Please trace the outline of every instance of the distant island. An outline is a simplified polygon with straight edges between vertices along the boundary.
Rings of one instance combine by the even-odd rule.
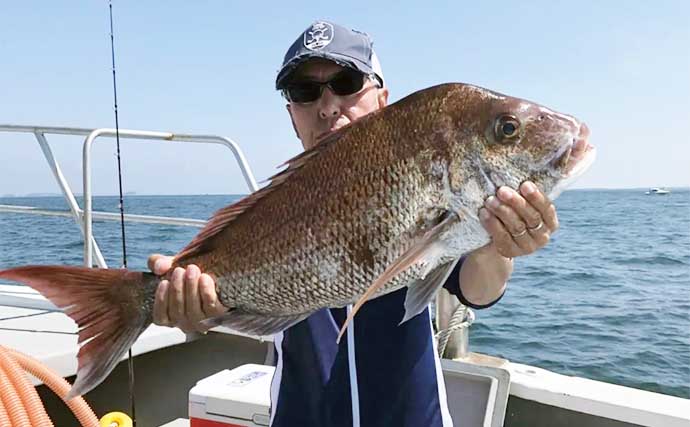
[[[62,194],[60,193],[29,193],[27,194],[19,197],[51,197],[62,196]]]

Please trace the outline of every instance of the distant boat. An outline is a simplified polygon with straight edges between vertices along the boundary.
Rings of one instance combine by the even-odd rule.
[[[645,194],[650,195],[662,195],[669,194],[671,190],[667,190],[662,188],[658,188],[654,187],[656,188],[651,188],[650,190],[645,192]]]

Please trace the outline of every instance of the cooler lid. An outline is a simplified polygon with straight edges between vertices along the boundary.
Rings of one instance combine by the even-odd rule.
[[[224,370],[200,381],[190,390],[189,401],[204,405],[206,413],[241,419],[252,420],[257,415],[268,415],[270,403],[270,386],[275,368],[270,366],[247,364],[231,370]]]

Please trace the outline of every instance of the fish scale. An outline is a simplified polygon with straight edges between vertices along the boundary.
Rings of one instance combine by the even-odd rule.
[[[255,240],[256,248],[247,248],[248,253],[259,253],[254,263],[260,267],[252,271],[230,272],[228,281],[243,289],[237,294],[242,296],[239,300],[225,299],[226,293],[221,293],[223,305],[272,312],[298,303],[300,308],[312,310],[335,298],[344,301],[351,299],[352,287],[356,288],[361,295],[373,279],[374,271],[370,269],[366,274],[349,275],[353,268],[346,268],[330,282],[314,279],[320,270],[319,266],[329,262],[341,261],[350,266],[359,264],[351,261],[357,252],[371,252],[372,248],[385,251],[385,243],[413,225],[419,217],[416,193],[423,194],[420,184],[423,180],[424,174],[404,170],[406,165],[400,164],[360,176],[350,174],[338,180],[347,188],[342,196],[322,197],[323,202],[319,209],[314,210],[303,216],[291,234],[302,240],[294,245],[294,251],[284,258],[277,257],[271,241]],[[204,262],[205,271],[221,271],[224,267],[224,260],[219,264]],[[265,286],[267,276],[280,283],[290,283],[289,288]],[[343,204],[349,206],[355,205],[354,214],[344,215]],[[305,223],[319,232],[312,236],[303,229]],[[381,192],[372,183],[383,181],[387,191]],[[341,248],[348,248],[346,260],[341,259]],[[389,204],[390,199],[399,200],[399,206]],[[261,256],[269,257],[271,261],[262,261]],[[383,217],[375,217],[376,212],[384,213]],[[312,287],[318,287],[321,292],[311,291]],[[378,248],[370,243],[380,241]],[[298,205],[292,205],[293,209],[303,209]],[[334,217],[333,212],[341,212],[340,216]],[[296,270],[291,267],[296,265],[300,267]],[[334,236],[342,236],[337,241]],[[377,231],[371,236],[371,230]],[[321,297],[315,300],[314,295]],[[275,302],[266,306],[269,301]],[[285,301],[286,297],[293,300]]]

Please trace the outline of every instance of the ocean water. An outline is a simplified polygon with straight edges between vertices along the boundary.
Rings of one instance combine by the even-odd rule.
[[[646,196],[642,190],[568,190],[556,201],[561,227],[547,247],[533,255],[516,259],[515,270],[506,294],[500,303],[489,309],[476,311],[477,319],[470,331],[470,349],[569,375],[575,375],[682,397],[690,398],[690,189],[676,189],[668,196]],[[0,268],[30,263],[47,264],[80,264],[83,256],[81,235],[73,219],[20,214],[0,213]],[[175,253],[197,233],[197,228],[127,223],[126,230],[129,268],[144,268],[147,255],[153,253]],[[128,196],[124,202],[129,213],[206,219],[217,209],[235,200],[238,196]],[[94,231],[109,266],[122,265],[120,227],[118,222],[95,222]],[[66,210],[67,206],[61,197],[0,198],[0,203]],[[118,212],[118,198],[98,197],[94,201],[95,210]]]

